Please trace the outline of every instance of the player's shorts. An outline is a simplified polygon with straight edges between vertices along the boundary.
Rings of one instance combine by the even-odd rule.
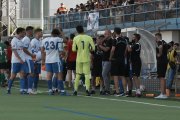
[[[141,72],[141,65],[142,67],[141,61],[137,61],[133,63],[132,64],[132,76],[136,76],[139,77]]]
[[[0,69],[7,69],[7,63],[3,62],[4,63],[0,63]]]
[[[76,61],[71,61],[73,62],[68,61],[67,64],[67,70],[75,70],[76,68]]]
[[[26,69],[27,71],[26,67],[26,63],[24,62],[23,64],[19,63],[12,63],[11,66],[11,73],[18,73],[22,71],[26,73]]]
[[[34,68],[34,73],[39,74],[41,73],[41,63],[36,63],[34,64],[35,68],[34,66],[35,70]]]
[[[158,62],[157,65],[157,73],[158,77],[165,77],[167,68],[167,63],[165,62]]]
[[[125,76],[125,63],[121,61],[117,60],[112,60],[111,63],[111,76]]]
[[[26,60],[26,70],[27,68],[26,73],[34,73],[34,62],[31,60]]]
[[[61,62],[58,62],[54,63],[46,63],[46,70],[47,72],[56,73],[63,72],[63,67]]]
[[[76,62],[76,73],[79,74],[83,74],[87,75],[91,74],[90,67],[90,62]]]

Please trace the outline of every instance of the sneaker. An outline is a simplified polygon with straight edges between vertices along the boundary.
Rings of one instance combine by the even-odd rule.
[[[119,97],[122,95],[119,93],[115,93],[114,96]]]
[[[127,94],[123,93],[120,93],[120,96],[125,96]]]
[[[110,92],[111,91],[105,91],[105,95],[111,95]]]
[[[169,97],[165,96],[167,95],[161,94],[158,96],[154,98],[157,99],[167,99]]]
[[[29,94],[27,92],[23,90],[24,91],[20,91],[21,96],[22,95]]]
[[[90,94],[95,94],[95,91],[93,89]]]
[[[74,91],[73,94],[73,96],[77,96],[77,91]]]
[[[142,94],[141,93],[140,89],[137,89],[136,92],[136,97],[141,97]]]
[[[86,96],[91,96],[90,92],[87,90],[86,91]]]
[[[28,89],[28,92],[26,92],[30,95],[34,95],[38,93],[32,90],[33,89]]]
[[[65,90],[64,92],[60,92],[60,95],[63,96],[67,96],[67,94]]]
[[[54,95],[54,92],[51,90],[50,89],[48,94],[50,95]]]

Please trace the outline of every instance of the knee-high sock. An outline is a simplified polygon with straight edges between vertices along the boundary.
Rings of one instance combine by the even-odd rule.
[[[53,81],[52,79],[53,83],[53,86],[54,88],[58,88],[58,82],[57,77],[53,77]]]
[[[48,80],[47,83],[48,81],[48,89],[51,90],[52,90],[52,80]]]
[[[28,77],[28,89],[32,89],[33,85],[33,79],[34,79],[30,74]]]
[[[39,80],[39,76],[36,76],[34,79],[34,89],[37,89]]]
[[[90,88],[90,75],[85,75],[85,82],[86,90],[88,90],[89,92]]]
[[[81,75],[80,74],[76,74],[76,76],[74,86],[74,90],[77,91],[78,90],[79,82]]]
[[[20,91],[23,91],[25,88],[25,79],[24,78],[20,78]]]
[[[8,82],[8,90],[12,90],[11,89],[13,83],[13,80],[9,79]]]
[[[124,89],[122,81],[123,80],[119,80],[120,93],[124,93]]]
[[[58,80],[58,88],[62,91],[64,91],[64,85],[63,80]]]

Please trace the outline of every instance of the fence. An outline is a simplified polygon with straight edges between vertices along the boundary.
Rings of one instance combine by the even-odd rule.
[[[175,0],[175,2],[174,4],[167,2],[170,0],[163,0],[159,1],[160,0],[152,2],[148,2],[141,4],[136,4],[128,6],[124,6],[114,7],[107,9],[105,9],[93,11],[82,12],[67,14],[55,16],[45,17],[44,20],[44,29],[47,30],[51,30],[55,27],[61,27],[64,29],[70,29],[75,28],[77,24],[80,24],[84,26],[85,27],[87,26],[88,16],[89,13],[94,12],[99,12],[100,17],[99,18],[99,26],[103,26],[121,24],[127,23],[142,22],[152,20],[166,19],[175,18],[179,18],[180,16],[180,10],[179,5],[180,7],[180,2],[179,0]]]

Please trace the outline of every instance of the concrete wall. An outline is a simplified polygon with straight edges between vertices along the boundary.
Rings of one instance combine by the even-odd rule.
[[[167,43],[171,41],[178,42],[180,43],[180,31],[161,31],[162,37],[162,39],[166,41]]]

